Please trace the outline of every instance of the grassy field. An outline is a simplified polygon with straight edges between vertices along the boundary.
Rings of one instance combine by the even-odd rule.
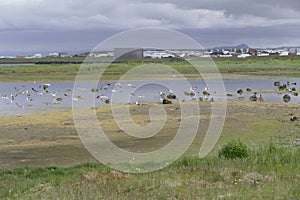
[[[300,149],[295,142],[300,139],[300,129],[299,122],[290,122],[288,113],[294,113],[296,117],[300,115],[299,105],[294,105],[266,103],[252,103],[232,102],[228,103],[226,121],[221,136],[217,144],[209,156],[201,159],[197,157],[210,116],[210,102],[199,102],[201,113],[198,133],[193,143],[186,153],[175,163],[168,167],[158,171],[144,174],[129,174],[116,171],[98,163],[85,149],[81,143],[72,121],[72,112],[68,109],[58,109],[47,112],[25,115],[1,117],[0,124],[1,129],[0,190],[0,198],[5,199],[150,199],[252,199],[300,199],[300,194],[299,186],[300,182]],[[103,106],[97,107],[96,112],[100,123],[110,140],[120,147],[130,151],[148,151],[153,147],[159,147],[165,145],[174,135],[179,124],[180,111],[177,104],[164,106],[168,114],[168,122],[158,136],[150,140],[132,139],[120,132],[111,115],[109,106]],[[239,138],[249,147],[249,157],[230,160],[218,157],[218,151],[224,144],[235,138]],[[132,117],[137,124],[144,125],[149,123],[148,110],[154,104],[147,104],[143,106],[130,105],[130,110]],[[126,164],[130,166],[130,161]]]
[[[16,63],[14,64],[23,63],[34,63],[39,62],[58,61],[62,61],[67,62],[72,61],[70,62],[75,61],[81,62],[86,58],[82,57],[49,57],[46,57],[42,58],[32,58],[28,59],[24,58],[4,58],[0,59],[0,63],[6,64],[4,63]]]
[[[296,56],[292,57],[288,57],[284,58],[280,57],[272,57],[268,59],[264,58],[249,58],[241,60],[235,59],[224,59],[216,58],[215,63],[219,70],[225,77],[229,75],[240,75],[273,76],[300,77],[300,56]],[[0,67],[0,76],[2,82],[13,81],[74,81],[77,73],[81,65],[79,64],[64,64],[56,65],[51,65],[14,66],[4,66]],[[117,80],[125,73],[137,66],[144,64],[150,64],[148,63],[142,63],[130,62],[128,63],[116,63],[110,64],[108,68],[105,71],[102,80],[110,81],[111,80]],[[188,78],[198,78],[200,77],[194,67],[193,68],[189,62],[157,62],[156,64],[168,65]],[[87,75],[101,71],[108,64],[102,63],[96,64],[88,64],[84,65],[82,72]],[[161,76],[164,71],[160,73],[150,70],[144,73]],[[205,63],[202,67],[204,71],[208,73],[213,72],[210,67],[205,67]],[[167,71],[165,75],[166,77],[168,75]],[[202,64],[206,62],[201,62]],[[92,70],[90,70],[92,66]]]
[[[199,128],[194,142],[182,157],[174,163],[167,167],[155,172],[140,174],[132,174],[120,172],[107,167],[96,161],[85,148],[81,142],[73,121],[71,108],[44,109],[30,114],[23,114],[0,117],[0,199],[289,199],[296,200],[300,199],[300,121],[290,121],[290,114],[300,117],[300,104],[294,104],[251,102],[228,102],[225,124],[217,144],[210,154],[204,158],[198,158],[198,153],[208,126],[211,115],[211,105],[220,103],[198,102],[201,111]],[[169,105],[163,105],[168,115],[167,122],[159,134],[151,139],[135,139],[121,132],[111,115],[111,106],[101,106],[94,108],[101,126],[111,141],[116,145],[128,151],[145,152],[164,146],[173,138],[179,126],[181,110],[177,103]],[[300,77],[300,56],[295,57],[249,58],[243,60],[235,59],[216,59],[215,62],[222,74],[223,78],[230,79],[258,77]],[[62,65],[45,65],[0,67],[0,82],[37,81],[73,81],[81,65],[75,64],[64,64]],[[218,156],[219,151],[227,142],[238,138],[247,146],[249,156],[244,158],[228,159]],[[143,63],[114,63],[109,66],[104,73],[102,80],[106,81],[117,80],[125,73]],[[130,105],[130,113],[135,123],[144,126],[149,124],[149,110],[156,103],[150,103],[140,106]],[[165,62],[159,64],[168,64],[188,78],[200,78],[195,69],[187,62]],[[101,72],[105,64],[85,64],[82,72],[86,75]],[[172,77],[172,74],[157,73],[149,68],[142,73],[164,79]],[[131,160],[126,163],[119,163],[131,167]],[[199,116],[192,115],[188,117],[194,118]],[[187,105],[191,102],[183,102]]]
[[[143,174],[127,174],[112,170],[100,164],[90,163],[64,168],[52,166],[43,168],[33,168],[29,167],[10,170],[0,170],[0,198],[5,199],[296,199],[300,199],[300,192],[299,188],[300,180],[300,149],[291,147],[278,147],[272,144],[263,147],[259,146],[254,150],[251,149],[249,158],[230,160],[222,159],[214,156],[201,159],[195,158],[182,158],[167,168],[154,172]]]

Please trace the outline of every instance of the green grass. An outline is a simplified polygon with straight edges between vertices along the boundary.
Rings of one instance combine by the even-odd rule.
[[[248,148],[246,144],[244,144],[241,140],[237,140],[235,139],[226,143],[219,151],[219,157],[222,157],[228,159],[245,158],[249,156]]]
[[[67,57],[63,58],[59,57],[55,58],[50,57],[47,57],[43,58],[33,58],[29,59],[23,58],[2,58],[0,59],[0,63],[33,63],[41,61],[43,62],[54,61],[66,61],[64,62],[72,61],[76,61],[80,62],[84,60],[86,58],[82,57]]]
[[[276,75],[278,76],[283,75],[287,76],[292,75],[295,77],[300,77],[300,56],[293,56],[285,57],[273,56],[268,58],[257,58],[257,57],[242,59],[233,58],[227,59],[215,58],[214,61],[221,73],[251,74],[258,75]],[[0,67],[0,71],[1,81],[51,81],[51,80],[55,81],[59,80],[64,81],[74,81],[76,75],[81,65],[79,64],[62,64],[58,65],[52,64],[54,65],[43,65],[21,66],[12,66]],[[105,71],[103,80],[117,80],[124,74],[137,66],[144,64],[152,64],[148,62],[129,62],[125,63],[112,63]],[[155,61],[156,64],[168,65],[169,66],[188,77],[198,74],[197,70],[189,63],[185,61],[173,62],[168,61],[166,62],[159,62]],[[105,63],[99,63],[97,64],[87,64],[82,71],[86,74],[101,72],[104,69]],[[154,74],[159,75],[171,72],[153,70],[149,69],[144,71],[145,74]],[[202,69],[206,72],[214,72],[210,67],[205,67],[206,58],[200,62],[202,65]],[[95,69],[91,71],[87,69],[91,66]]]
[[[269,111],[270,107],[263,110],[264,106],[250,107],[253,112],[247,120],[241,120],[240,115],[233,116],[231,124],[225,127],[218,143],[221,147],[233,138],[240,137],[250,149],[247,157],[230,160],[218,157],[216,150],[208,157],[200,159],[192,156],[197,155],[198,147],[192,148],[191,153],[180,159],[170,166],[159,171],[142,174],[126,174],[115,171],[101,164],[89,163],[65,168],[53,166],[47,167],[27,167],[12,169],[0,169],[0,199],[154,199],[265,199],[300,199],[300,146],[293,146],[291,141],[298,139],[300,128],[298,123],[290,123],[289,118],[281,117],[261,118],[257,120],[255,109],[260,112]],[[244,60],[234,59],[216,59],[215,63],[222,73],[245,74],[252,73],[260,75],[286,75],[299,76],[300,61],[298,57],[280,58],[275,57],[270,60],[250,58]],[[66,64],[62,65],[46,65],[7,67],[0,67],[0,76],[2,81],[73,81],[80,65]],[[104,80],[113,80],[142,63],[113,63],[105,72]],[[175,69],[186,75],[195,74],[195,69],[185,62],[172,62],[168,63],[160,63],[170,65]],[[102,69],[104,64],[85,66],[84,74],[94,73]],[[273,137],[273,141],[266,144],[266,138]],[[231,109],[238,109],[242,113],[250,109],[243,110],[235,106]],[[144,72],[156,74],[153,70],[149,69]],[[87,69],[91,66],[95,67],[94,72]],[[121,164],[130,167],[130,162]],[[145,166],[154,163],[146,163]]]
[[[228,160],[214,156],[204,158],[186,157],[180,159],[168,167],[158,171],[144,174],[127,174],[114,171],[101,164],[89,163],[67,168],[52,167],[38,168],[32,168],[4,169],[0,170],[0,198],[3,199],[147,199],[151,198],[160,199],[174,198],[181,199],[221,199],[300,199],[300,191],[299,187],[300,181],[300,148],[291,146],[280,146],[270,143],[270,144],[254,148],[249,151],[249,157],[241,159]]]

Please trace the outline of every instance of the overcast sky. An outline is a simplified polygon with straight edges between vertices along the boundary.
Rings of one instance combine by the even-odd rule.
[[[82,50],[90,50],[103,40],[112,35],[121,31],[134,28],[151,27],[161,27],[174,29],[189,35],[205,47],[240,44],[245,43],[252,47],[293,46],[300,46],[300,0],[294,0],[178,0],[92,0],[0,0],[0,54],[36,52]]]

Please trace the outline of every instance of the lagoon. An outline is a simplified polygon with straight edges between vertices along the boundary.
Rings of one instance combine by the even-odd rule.
[[[113,82],[101,82],[97,83],[93,82],[76,83],[75,88],[73,82],[50,82],[45,84],[50,84],[49,88],[44,89],[42,82],[18,82],[0,83],[0,90],[1,94],[0,105],[0,115],[6,115],[12,113],[17,113],[22,114],[29,110],[45,108],[46,107],[64,107],[81,106],[90,105],[91,101],[95,106],[104,105],[106,96],[112,103],[137,103],[141,104],[144,102],[161,102],[161,93],[168,94],[173,91],[177,97],[177,101],[188,101],[201,98],[205,101],[212,98],[216,101],[234,101],[249,102],[249,97],[255,92],[257,92],[257,96],[262,95],[265,102],[280,103],[285,103],[281,100],[285,94],[291,95],[291,101],[287,104],[293,104],[300,103],[300,96],[294,96],[292,92],[285,91],[279,93],[274,85],[275,80],[269,79],[252,80],[224,80],[224,94],[216,94],[214,90],[223,87],[218,85],[220,82],[211,81],[208,83],[202,80],[192,80],[187,83],[183,83],[177,80],[151,81],[127,81],[119,83]],[[299,92],[300,84],[300,78],[278,79],[282,83],[294,83],[288,87],[295,87]],[[241,95],[236,93],[240,88],[245,92]],[[206,89],[211,95],[204,95],[203,93]],[[195,96],[185,95],[193,91]],[[248,87],[251,91],[246,92]]]
[[[18,66],[31,66],[36,64],[33,63],[0,63],[0,67],[8,67],[9,66],[13,67]]]

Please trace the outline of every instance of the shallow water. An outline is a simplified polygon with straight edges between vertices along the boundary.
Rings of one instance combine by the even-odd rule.
[[[0,63],[0,67],[15,66],[31,66],[35,64],[33,63]]]
[[[37,108],[39,109],[47,107],[71,107],[72,103],[76,106],[97,105],[101,105],[105,104],[105,95],[112,102],[116,103],[153,102],[161,102],[160,91],[168,95],[171,89],[176,95],[178,99],[173,101],[188,101],[194,98],[198,99],[199,97],[210,100],[213,97],[215,101],[224,100],[225,97],[228,100],[249,102],[249,96],[253,95],[253,92],[241,95],[237,94],[237,89],[243,89],[244,92],[248,88],[257,91],[257,96],[262,94],[265,102],[271,102],[275,103],[282,102],[282,98],[285,94],[279,94],[274,91],[278,88],[274,86],[274,80],[266,79],[260,80],[224,80],[225,91],[223,95],[214,92],[222,87],[212,80],[208,83],[202,80],[193,80],[189,82],[184,82],[177,80],[153,81],[138,81],[117,83],[113,82],[85,83],[78,84],[74,87],[74,82],[50,82],[50,87],[44,90],[42,86],[44,83],[21,82],[0,83],[0,90],[1,94],[0,105],[0,115],[4,115],[16,113],[21,114],[30,112]],[[281,84],[288,82],[297,84],[288,87],[300,88],[300,78],[280,79]],[[290,104],[300,103],[300,96],[293,96],[291,93],[291,99]],[[206,87],[211,96],[206,96],[202,94]],[[193,91],[196,95],[192,97],[187,95],[186,96],[185,92],[189,93]],[[273,90],[273,93],[265,93],[259,90]],[[234,96],[223,96],[229,93]],[[94,88],[100,91],[90,91]]]

